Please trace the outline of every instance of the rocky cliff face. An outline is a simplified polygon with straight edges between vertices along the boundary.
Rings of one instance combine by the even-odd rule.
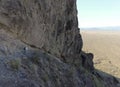
[[[76,0],[21,0],[0,0],[0,70],[0,87],[119,87],[119,83],[116,78],[99,71],[95,70],[93,64],[92,60],[94,55],[90,53],[85,53],[81,51],[82,47],[82,39],[79,33],[77,17]]]
[[[62,1],[54,0],[43,0],[45,1],[39,0],[1,0],[0,3],[0,24],[6,28],[6,30],[11,32],[15,35],[21,40],[27,44],[31,45],[51,53],[52,54],[58,57],[62,57],[66,58],[74,55],[75,54],[79,54],[81,50],[82,44],[81,36],[80,36],[78,32],[79,32],[77,20],[77,14],[76,5],[76,1],[74,0],[69,0],[69,2],[66,0],[60,0]]]

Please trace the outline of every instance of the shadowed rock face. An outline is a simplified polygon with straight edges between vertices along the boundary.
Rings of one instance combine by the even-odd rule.
[[[119,83],[116,78],[102,72],[95,70],[93,64],[93,54],[89,53],[85,53],[81,51],[82,47],[82,39],[79,33],[77,17],[76,0],[0,0],[0,87],[119,87]]]
[[[12,32],[15,35],[21,40],[30,45],[34,45],[34,46],[44,50],[47,52],[49,52],[54,55],[58,57],[67,57],[72,56],[75,54],[76,54],[80,53],[82,46],[82,42],[78,27],[76,4],[76,0],[52,0],[0,0],[0,25],[8,31]]]

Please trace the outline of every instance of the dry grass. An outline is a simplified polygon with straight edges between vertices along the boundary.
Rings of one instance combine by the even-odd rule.
[[[91,52],[94,53],[94,63],[96,68],[111,74],[120,78],[120,31],[95,31],[81,30],[81,32],[83,39],[84,44],[83,49],[83,50],[87,52]]]

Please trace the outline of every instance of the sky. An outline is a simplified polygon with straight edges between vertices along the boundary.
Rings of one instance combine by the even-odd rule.
[[[77,0],[78,15],[79,27],[82,28],[100,27],[116,26],[120,26],[120,0]]]

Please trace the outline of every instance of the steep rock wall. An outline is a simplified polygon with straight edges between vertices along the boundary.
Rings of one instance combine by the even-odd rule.
[[[74,54],[79,54],[81,50],[82,46],[82,41],[81,37],[79,33],[77,17],[76,2],[76,0],[32,0],[0,0],[0,25],[6,29],[8,31],[12,32],[18,38],[23,41],[27,44],[37,47],[58,57],[67,58],[72,56],[72,58]]]

